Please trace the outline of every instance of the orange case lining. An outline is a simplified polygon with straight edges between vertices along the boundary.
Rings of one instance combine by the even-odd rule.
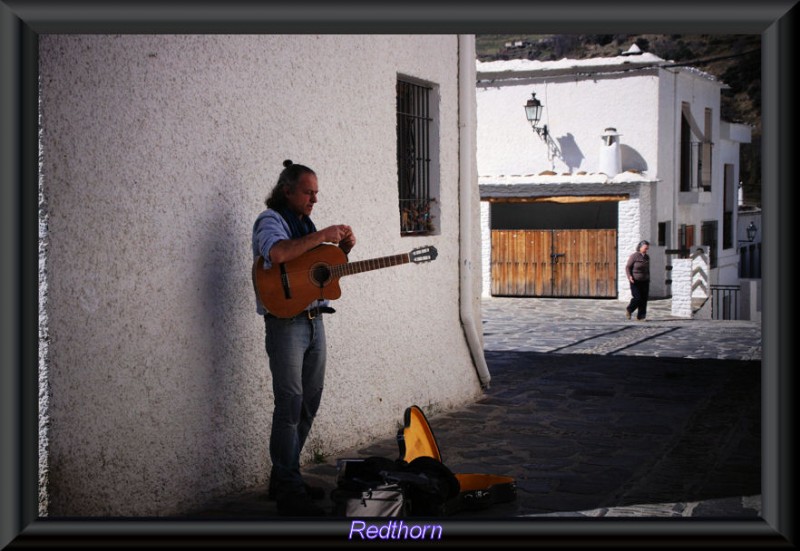
[[[408,414],[403,431],[403,437],[405,453],[402,459],[409,463],[419,457],[432,457],[441,462],[441,455],[435,437],[423,412],[416,406],[411,406],[408,410]]]

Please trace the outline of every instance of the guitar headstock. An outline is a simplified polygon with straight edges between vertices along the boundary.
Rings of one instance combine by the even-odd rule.
[[[410,261],[416,263],[428,262],[432,261],[436,259],[438,255],[437,249],[433,246],[426,246],[413,249],[409,254]]]

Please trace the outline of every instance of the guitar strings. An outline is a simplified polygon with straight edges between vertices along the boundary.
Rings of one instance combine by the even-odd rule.
[[[366,269],[355,272],[366,271],[405,264],[411,262],[408,253],[399,255],[359,261],[349,262],[333,265],[324,265],[329,271],[337,277],[341,277],[347,274],[344,268],[348,266],[355,266],[361,264],[365,264]],[[285,272],[285,276],[303,274],[312,274],[316,268],[311,269],[305,269],[289,271]],[[395,259],[399,262],[381,266],[372,267],[366,264],[372,262],[379,262],[387,260],[393,260]]]

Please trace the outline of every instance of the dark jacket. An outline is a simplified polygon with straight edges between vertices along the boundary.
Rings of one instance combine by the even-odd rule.
[[[641,253],[637,251],[630,256],[626,265],[626,274],[637,282],[650,280],[649,259],[649,255]]]

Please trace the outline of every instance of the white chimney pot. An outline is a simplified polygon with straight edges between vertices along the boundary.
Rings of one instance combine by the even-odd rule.
[[[599,172],[606,174],[611,179],[622,171],[621,164],[621,153],[619,139],[620,135],[614,127],[610,127],[605,129],[601,137],[603,141],[600,152],[599,161]]]

